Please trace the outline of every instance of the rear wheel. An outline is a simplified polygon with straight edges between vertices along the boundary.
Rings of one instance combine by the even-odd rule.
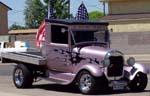
[[[129,87],[131,90],[131,91],[135,91],[138,92],[142,91],[146,88],[148,81],[147,75],[141,72],[137,73],[134,79],[130,82]]]
[[[15,66],[13,73],[13,79],[14,85],[18,88],[28,88],[32,86],[33,80],[33,76],[31,70],[29,70],[26,66],[22,64],[17,64],[19,65]]]

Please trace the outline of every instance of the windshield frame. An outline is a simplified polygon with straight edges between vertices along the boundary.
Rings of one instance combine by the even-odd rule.
[[[87,31],[90,32],[96,32],[94,33],[98,32],[102,32],[103,31],[104,33],[104,42],[98,41],[96,41],[92,40],[94,41],[90,41],[76,42],[76,41],[75,37],[74,32],[80,31],[83,32],[84,31],[85,32],[87,30],[79,30],[75,31],[77,30],[73,31],[72,30],[70,31],[71,35],[70,33],[71,37],[71,46],[80,45],[85,43],[89,43],[87,42],[92,43],[93,42],[94,43],[98,43],[96,44],[100,43],[98,44],[110,45],[110,37],[109,30],[93,30]]]

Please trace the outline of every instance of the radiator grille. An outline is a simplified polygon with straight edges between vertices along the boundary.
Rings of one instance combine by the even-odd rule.
[[[122,56],[111,56],[109,57],[110,61],[110,66],[108,68],[107,73],[109,77],[113,77],[122,76],[123,72],[123,65],[124,61]]]

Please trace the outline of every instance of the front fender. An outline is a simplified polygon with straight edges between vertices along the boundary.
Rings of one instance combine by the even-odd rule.
[[[89,71],[94,77],[99,77],[103,75],[104,73],[104,68],[100,67],[98,66],[100,65],[92,64],[83,64],[83,65],[79,67],[81,68],[77,68],[76,73],[77,74],[81,72],[83,70]]]
[[[133,80],[137,73],[141,72],[147,74],[147,71],[144,65],[137,63],[135,63],[134,66],[130,67],[126,67],[124,68],[125,72],[125,78],[126,76],[129,80]]]

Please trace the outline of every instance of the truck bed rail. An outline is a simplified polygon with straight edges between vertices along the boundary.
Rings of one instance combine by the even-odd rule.
[[[45,65],[46,63],[46,59],[43,57],[42,56],[40,52],[9,52],[7,53],[3,53],[1,54],[2,58],[2,62],[5,63],[9,63],[9,59],[12,63],[13,60],[15,64],[17,60],[17,62],[29,63],[27,64],[41,65]]]

